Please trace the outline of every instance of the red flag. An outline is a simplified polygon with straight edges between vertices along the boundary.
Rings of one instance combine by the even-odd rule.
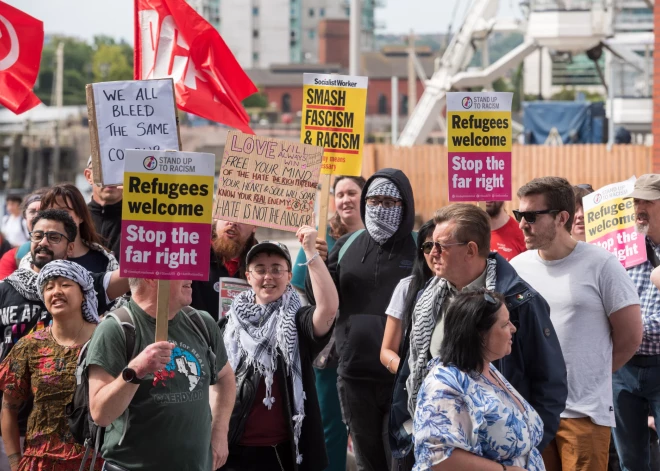
[[[135,0],[135,37],[134,76],[135,80],[172,77],[175,83],[176,101],[179,108],[213,121],[220,122],[248,133],[254,134],[249,125],[249,118],[240,101],[258,90],[242,69],[217,31],[183,0]]]
[[[0,0],[0,103],[16,114],[20,114],[42,103],[32,90],[38,75],[44,39],[43,23],[27,14],[5,3]]]

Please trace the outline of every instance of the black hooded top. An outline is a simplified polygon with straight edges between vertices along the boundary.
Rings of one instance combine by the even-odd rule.
[[[328,256],[327,265],[339,293],[339,313],[335,329],[336,347],[339,358],[338,374],[343,378],[388,382],[392,382],[394,377],[380,362],[380,351],[387,317],[385,311],[395,288],[400,280],[410,275],[415,257],[416,245],[411,233],[413,229],[415,213],[412,187],[406,175],[398,169],[387,168],[378,171],[368,180],[362,193],[360,208],[363,223],[365,219],[367,189],[375,178],[384,177],[393,182],[400,191],[403,202],[402,221],[396,233],[381,246],[365,230],[353,241],[338,264],[339,253],[350,236],[346,235],[339,239]],[[309,288],[306,294],[311,295]]]

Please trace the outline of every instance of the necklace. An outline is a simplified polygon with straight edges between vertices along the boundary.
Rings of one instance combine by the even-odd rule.
[[[72,344],[68,345],[64,345],[60,342],[57,339],[54,334],[52,327],[49,327],[49,331],[51,336],[56,343],[66,349],[69,349],[76,345],[77,340],[85,325],[85,324],[84,320],[81,326],[81,327],[76,335]]]

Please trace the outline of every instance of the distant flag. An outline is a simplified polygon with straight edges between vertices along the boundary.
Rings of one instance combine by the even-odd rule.
[[[175,83],[177,105],[180,109],[213,121],[222,123],[248,133],[254,134],[249,125],[249,117],[240,102],[258,90],[242,69],[218,32],[211,25],[183,0],[135,0],[135,29],[134,76],[135,80],[172,77]]]
[[[38,76],[44,40],[43,23],[20,10],[0,1],[0,103],[16,114],[20,114],[31,109],[41,103],[38,97],[32,92]]]

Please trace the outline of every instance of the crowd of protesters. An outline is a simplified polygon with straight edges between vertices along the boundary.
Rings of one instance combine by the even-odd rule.
[[[633,193],[637,232],[645,238],[647,261],[628,270],[607,250],[585,242],[583,197],[594,191],[589,184],[572,185],[560,177],[540,177],[520,187],[512,215],[496,200],[485,205],[451,204],[441,208],[415,231],[415,203],[412,185],[400,169],[381,169],[366,180],[360,177],[336,177],[332,189],[336,210],[323,240],[313,226],[301,226],[296,235],[302,247],[296,257],[279,241],[257,241],[255,225],[213,220],[209,280],[170,282],[168,341],[154,342],[158,299],[157,280],[120,278],[119,265],[122,189],[93,185],[89,203],[73,184],[58,184],[23,197],[8,196],[0,243],[1,414],[0,471],[102,470],[346,471],[348,447],[352,449],[358,471],[522,470],[639,471],[658,469],[655,421],[660,418],[660,208],[660,175],[644,175],[636,181]],[[87,401],[91,420],[105,431],[97,441],[100,457],[89,462],[90,443],[82,444],[71,431],[68,411],[83,379],[88,381]],[[250,288],[237,295],[226,315],[219,308],[221,277],[243,278]],[[89,161],[84,176],[94,182]]]

